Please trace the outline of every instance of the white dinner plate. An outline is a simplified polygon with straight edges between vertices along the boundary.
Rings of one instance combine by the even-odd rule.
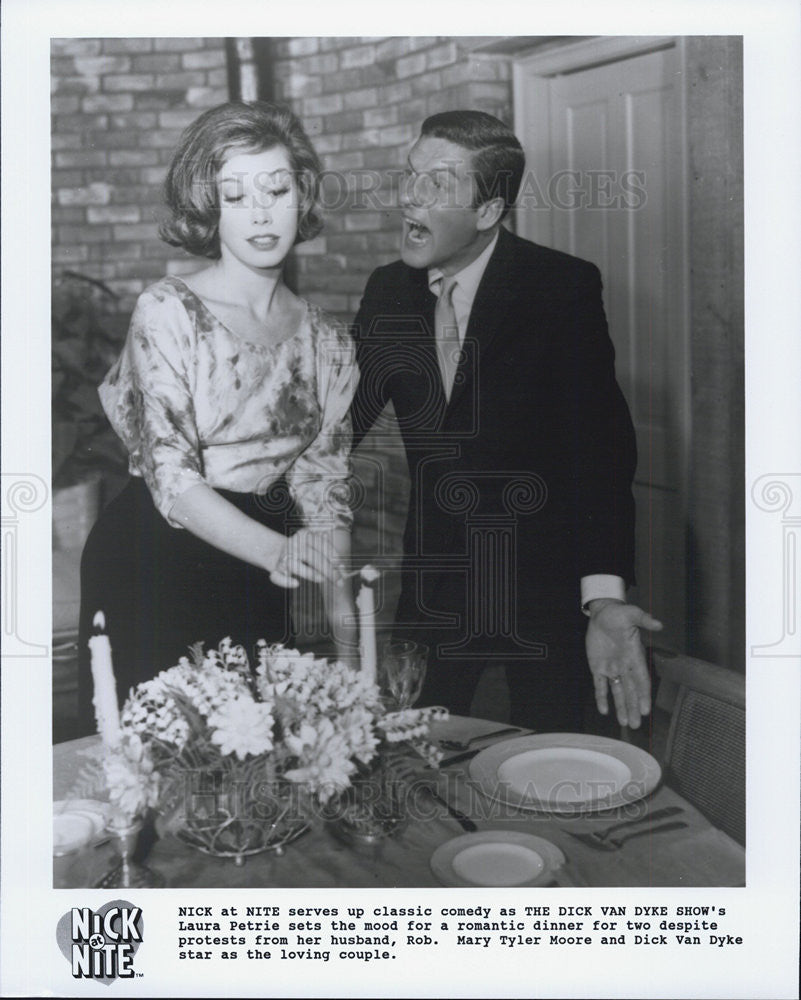
[[[448,841],[440,846],[433,854],[430,863],[434,875],[444,886],[509,887],[528,887],[545,885],[552,880],[554,872],[564,864],[565,858],[557,846],[542,838],[516,831],[493,830],[467,834]]]
[[[66,812],[53,814],[53,855],[57,857],[79,849],[92,841],[94,828],[90,818],[83,814]]]
[[[67,799],[54,802],[53,823],[53,854],[58,856],[80,848],[89,844],[97,844],[106,834],[106,825],[109,814],[109,804],[101,801],[86,799]]]
[[[555,813],[574,813],[618,808],[650,794],[660,781],[661,768],[652,756],[634,745],[603,737],[583,734],[558,733],[529,735],[504,741],[483,750],[469,764],[470,775],[488,797],[520,808]]]

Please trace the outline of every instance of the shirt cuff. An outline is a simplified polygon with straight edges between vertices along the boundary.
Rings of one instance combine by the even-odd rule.
[[[605,574],[594,574],[581,578],[581,607],[585,614],[589,613],[587,605],[593,600],[604,598],[610,598],[625,602],[625,583],[621,577]]]

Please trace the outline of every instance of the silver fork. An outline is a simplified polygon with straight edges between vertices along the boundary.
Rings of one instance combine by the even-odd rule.
[[[683,806],[668,806],[649,812],[637,817],[633,817],[616,823],[601,831],[595,830],[578,833],[567,831],[570,835],[587,842],[591,841],[597,844],[601,844],[613,834],[625,829],[648,822],[652,824],[657,820],[662,820],[683,813]]]
[[[627,842],[635,838],[651,834],[673,831],[685,828],[690,824],[682,820],[655,826],[651,826],[616,837],[610,837],[600,841],[592,834],[570,833],[571,836],[592,848],[603,851],[615,851],[619,849]]]

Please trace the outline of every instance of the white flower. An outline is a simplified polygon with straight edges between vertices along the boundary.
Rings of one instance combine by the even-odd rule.
[[[123,707],[121,722],[123,731],[154,737],[182,749],[190,735],[190,728],[187,717],[174,696],[175,692],[184,697],[201,716],[206,717],[214,709],[218,709],[230,699],[250,693],[243,673],[225,668],[215,650],[206,656],[203,666],[197,667],[183,657],[177,665],[138,685],[133,691]]]
[[[273,749],[272,731],[273,721],[270,705],[256,702],[246,696],[230,700],[210,716],[208,722],[212,730],[211,741],[220,746],[221,753],[225,756],[235,754],[241,761],[250,754],[255,756]]]
[[[434,720],[441,721],[448,717],[448,711],[440,706],[420,709],[407,709],[392,713],[388,713],[376,722],[388,743],[409,742],[413,745],[417,753],[435,767],[441,759],[441,752],[437,746],[429,742],[428,737],[430,722]]]
[[[300,726],[300,731],[296,734],[291,732],[287,732],[284,737],[284,741],[288,749],[296,756],[300,756],[306,747],[313,747],[317,739],[317,732],[310,724],[303,722]]]
[[[184,767],[196,745],[206,756],[211,745],[221,758],[235,756],[240,760],[272,752],[275,771],[293,782],[304,783],[321,801],[349,787],[358,763],[371,763],[381,743],[413,742],[417,750],[431,760],[437,749],[425,742],[431,720],[448,716],[446,712],[428,709],[385,714],[377,685],[345,664],[317,658],[311,654],[260,641],[256,669],[252,674],[245,650],[226,637],[216,648],[204,652],[193,646],[194,663],[183,657],[176,665],[132,690],[120,716],[124,751],[110,757],[106,766],[113,800],[131,814],[158,800],[158,774],[154,770],[150,754],[151,748],[166,779],[175,778],[175,769]]]
[[[311,791],[325,801],[338,791],[342,791],[349,786],[351,774],[355,771],[355,765],[350,758],[350,749],[344,732],[337,732],[331,720],[323,719],[317,732],[315,742],[305,746],[300,759],[300,766],[286,771],[286,778],[296,783],[307,783]]]

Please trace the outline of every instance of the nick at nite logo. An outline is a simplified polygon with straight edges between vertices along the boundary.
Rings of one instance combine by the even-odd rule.
[[[63,955],[70,962],[73,977],[81,979],[93,979],[108,985],[115,979],[133,978],[135,974],[133,963],[134,956],[142,940],[143,930],[142,909],[124,900],[113,900],[95,911],[87,907],[73,908],[60,918],[56,931],[56,938]]]

